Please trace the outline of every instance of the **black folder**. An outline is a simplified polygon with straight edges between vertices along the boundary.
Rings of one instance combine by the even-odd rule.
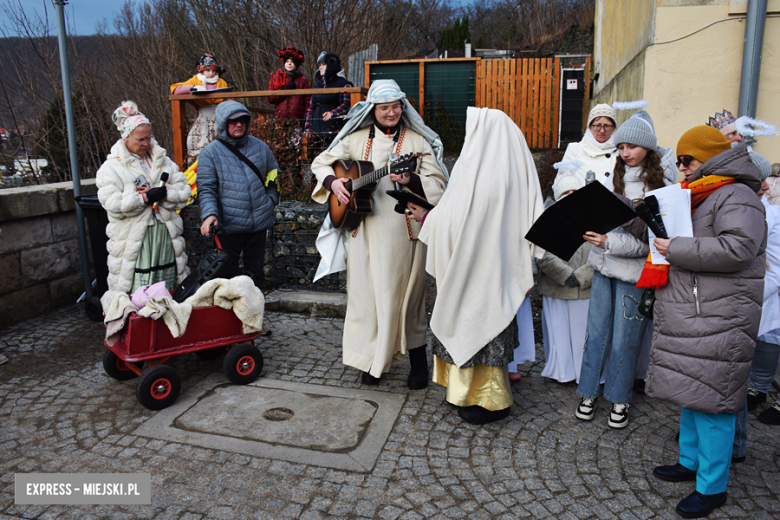
[[[229,86],[212,90],[208,90],[192,91],[191,94],[194,95],[203,95],[219,93],[227,93],[235,91],[235,86]]]
[[[406,203],[410,202],[427,210],[431,210],[435,207],[424,199],[409,191],[405,190],[387,190],[386,193],[397,200],[402,203],[404,208],[406,208]]]
[[[592,182],[550,206],[537,220],[525,236],[527,240],[566,261],[570,258],[584,242],[583,235],[589,230],[603,235],[638,216],[634,210],[599,182]]]

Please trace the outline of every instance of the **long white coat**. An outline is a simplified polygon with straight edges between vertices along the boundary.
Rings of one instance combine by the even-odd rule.
[[[427,321],[424,298],[426,244],[409,239],[406,220],[403,215],[394,212],[396,200],[387,195],[386,191],[395,188],[388,175],[379,181],[373,197],[373,210],[363,220],[356,234],[348,239],[347,274],[348,301],[343,334],[343,363],[378,377],[389,371],[392,364],[402,362],[405,352],[426,344]],[[319,155],[311,165],[318,182],[312,197],[315,201],[323,203],[329,198],[321,183],[334,172],[330,165],[338,160],[363,159],[370,128],[364,128],[346,136],[330,149]],[[404,155],[414,151],[428,154],[420,159],[420,180],[427,199],[431,204],[436,205],[444,192],[447,180],[436,160],[430,145],[422,135],[407,129],[399,155]],[[395,142],[377,130],[372,144],[369,158],[378,169],[388,164],[390,154],[397,146]]]
[[[185,251],[185,242],[182,236],[183,228],[182,218],[175,211],[184,207],[190,194],[190,188],[184,175],[176,164],[167,157],[166,151],[152,139],[149,154],[151,161],[151,175],[145,173],[138,158],[127,149],[121,138],[112,148],[110,153],[96,175],[99,200],[108,213],[109,223],[106,229],[108,239],[108,290],[129,292],[132,287],[136,263],[146,230],[153,217],[153,206],[144,202],[142,197],[136,190],[135,179],[140,175],[145,175],[150,187],[160,186],[162,172],[167,172],[169,177],[166,183],[167,195],[165,199],[157,203],[158,211],[170,234],[175,253],[177,274],[177,282],[181,282],[189,273]]]

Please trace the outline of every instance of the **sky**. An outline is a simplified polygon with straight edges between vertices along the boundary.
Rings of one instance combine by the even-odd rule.
[[[65,7],[65,15],[69,34],[80,35],[86,35],[95,34],[96,25],[105,19],[111,24],[115,14],[119,11],[125,0],[67,0]],[[52,35],[56,35],[56,16],[52,0],[21,0],[22,9],[30,18],[37,14],[43,18],[45,3]],[[10,5],[18,5],[20,0],[0,0],[0,26],[7,26],[8,18],[4,10]],[[8,35],[16,35],[10,31]]]

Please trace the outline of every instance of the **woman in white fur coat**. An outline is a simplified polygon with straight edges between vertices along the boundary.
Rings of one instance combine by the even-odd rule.
[[[106,230],[108,237],[108,289],[132,294],[138,287],[164,281],[169,291],[188,274],[182,218],[175,212],[185,206],[191,191],[185,177],[174,162],[167,157],[165,149],[159,146],[151,135],[151,124],[132,101],[126,101],[111,115],[122,136],[112,148],[110,153],[96,175],[99,200],[108,213],[109,223]]]

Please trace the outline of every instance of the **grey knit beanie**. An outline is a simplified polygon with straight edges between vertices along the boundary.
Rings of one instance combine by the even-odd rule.
[[[767,159],[760,154],[752,150],[749,150],[749,154],[752,162],[761,172],[761,179],[763,180],[769,177],[772,173],[772,166]]]
[[[652,120],[649,115],[645,110],[640,110],[634,114],[618,128],[614,136],[614,140],[616,144],[625,143],[636,145],[649,150],[656,150],[657,144],[657,139],[655,135]]]

